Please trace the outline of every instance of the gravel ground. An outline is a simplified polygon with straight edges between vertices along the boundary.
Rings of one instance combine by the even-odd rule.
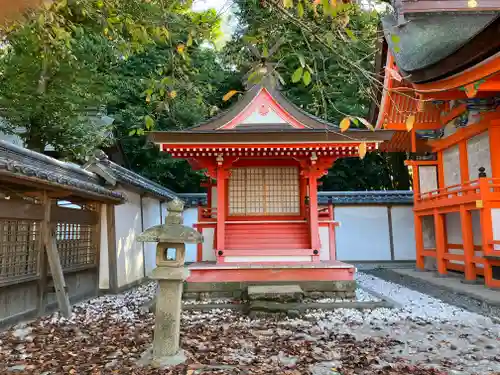
[[[491,305],[485,302],[463,294],[459,295],[449,290],[441,288],[437,288],[434,284],[410,276],[402,275],[389,269],[380,268],[363,271],[366,273],[388,281],[403,285],[406,287],[419,292],[425,293],[451,305],[463,308],[476,313],[491,317],[500,319],[500,307]]]
[[[145,285],[120,295],[100,297],[75,306],[73,316],[67,321],[56,314],[14,327],[0,335],[0,374],[34,374],[39,375],[66,374],[149,374],[196,375],[200,374],[359,375],[477,375],[500,374],[500,327],[488,318],[442,302],[429,296],[360,272],[357,277],[360,285],[392,299],[405,307],[398,309],[349,310],[343,309],[332,311],[312,310],[296,319],[269,319],[251,320],[236,311],[217,309],[208,312],[184,311],[182,315],[181,344],[188,358],[187,363],[166,371],[147,368],[137,368],[136,361],[151,344],[154,316],[140,307],[155,293],[154,284]]]

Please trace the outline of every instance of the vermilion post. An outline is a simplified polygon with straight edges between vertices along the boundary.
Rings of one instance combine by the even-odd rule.
[[[309,183],[310,205],[310,219],[311,241],[311,246],[313,250],[320,250],[319,237],[318,209],[318,200],[317,181],[316,176],[311,174],[309,177]]]
[[[422,216],[418,215],[414,215],[414,220],[415,239],[416,245],[416,268],[423,270],[425,267],[425,259],[423,255],[424,248],[423,237],[423,233]]]
[[[225,228],[226,206],[226,188],[225,173],[223,168],[219,167],[217,170],[217,227],[216,231],[217,243],[217,251],[225,251]],[[219,258],[219,254],[217,254],[218,260]]]
[[[460,208],[461,228],[462,232],[462,238],[464,250],[464,254],[465,280],[471,281],[476,279],[476,275],[475,264],[473,260],[475,253],[473,239],[472,222],[471,213],[462,205]]]
[[[446,243],[447,243],[445,235],[446,235],[445,227],[444,214],[439,213],[435,210],[434,215],[435,226],[436,248],[436,257],[438,273],[442,275],[447,274],[446,261],[444,257],[446,250]]]
[[[332,221],[328,226],[329,230],[329,247],[330,259],[331,261],[336,260],[336,249],[335,226],[336,226],[334,222],[335,218],[334,205],[330,202],[328,206],[329,214],[329,220]]]

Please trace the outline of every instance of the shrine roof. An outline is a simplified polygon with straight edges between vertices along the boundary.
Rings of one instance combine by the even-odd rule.
[[[267,82],[251,87],[232,107],[203,123],[184,130],[172,131],[158,131],[149,133],[149,139],[156,143],[164,143],[177,144],[181,143],[202,144],[260,143],[313,142],[337,142],[341,143],[366,141],[383,142],[391,139],[394,131],[384,130],[371,131],[367,129],[352,128],[342,133],[339,127],[306,112],[286,99],[279,91]]]
[[[403,76],[411,82],[420,83],[434,81],[462,71],[495,54],[500,51],[500,40],[497,36],[500,28],[500,11],[478,11],[474,12],[449,12],[417,13],[407,17],[406,22],[401,22],[395,14],[388,14],[381,18],[386,39],[390,49]]]

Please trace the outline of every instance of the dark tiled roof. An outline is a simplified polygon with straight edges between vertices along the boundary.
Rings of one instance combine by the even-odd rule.
[[[110,162],[108,167],[119,182],[131,185],[157,196],[167,199],[175,199],[178,195],[171,190],[166,188],[161,185],[146,178],[115,163]]]
[[[341,204],[413,204],[413,191],[355,191],[351,192],[333,191],[328,192],[318,192],[318,200],[320,204],[326,204],[330,201],[334,204],[340,205]],[[200,203],[206,206],[207,202],[207,197],[205,193],[184,193],[178,195],[181,199],[185,201],[187,206],[191,207],[196,206]]]
[[[426,82],[436,80],[463,70],[489,57],[498,52],[500,44],[496,37],[499,29],[500,11],[483,11],[481,12],[450,12],[418,13],[414,14],[405,22],[401,22],[397,15],[389,13],[382,17],[382,23],[386,39],[390,49],[403,76],[412,82]]]
[[[95,174],[85,170],[76,165],[60,161],[42,154],[20,147],[9,142],[0,140],[0,174],[15,177],[48,186],[57,187],[77,193],[90,195],[99,198],[117,201],[124,201],[125,197],[120,193],[104,187],[100,178]]]
[[[186,207],[192,207],[196,206],[200,204],[205,205],[207,204],[207,194],[205,193],[178,193],[177,196],[182,200],[185,202]]]
[[[318,200],[320,204],[326,204],[331,201],[334,204],[413,204],[413,191],[349,191],[345,192],[341,191],[324,191],[318,193]]]

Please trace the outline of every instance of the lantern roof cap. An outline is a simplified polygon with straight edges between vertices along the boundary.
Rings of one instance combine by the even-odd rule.
[[[149,228],[139,235],[137,239],[138,242],[177,243],[201,243],[203,239],[202,235],[196,230],[190,227],[183,225],[182,214],[184,208],[184,204],[181,200],[176,198],[167,204],[168,214],[164,224],[157,225]]]

